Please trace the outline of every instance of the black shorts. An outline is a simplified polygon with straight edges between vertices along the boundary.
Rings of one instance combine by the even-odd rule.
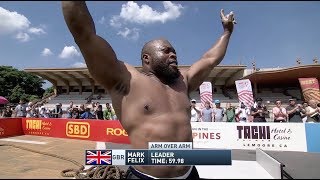
[[[130,165],[127,171],[127,174],[126,179],[154,179],[152,178],[147,176],[143,174],[142,174],[135,169],[131,166]],[[187,177],[183,179],[200,179],[198,172],[195,166],[193,166],[191,171],[188,177]]]

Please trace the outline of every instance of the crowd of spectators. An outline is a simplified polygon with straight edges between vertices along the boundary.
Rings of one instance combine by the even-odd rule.
[[[82,104],[79,106],[75,106],[71,100],[70,104],[64,108],[61,103],[57,103],[54,108],[48,108],[41,104],[34,104],[31,102],[27,103],[22,98],[17,106],[13,107],[8,106],[0,112],[0,117],[23,117],[32,118],[30,117],[39,118],[61,118],[84,119],[88,119],[111,120],[117,120],[115,112],[111,104],[107,103],[105,104],[105,108],[98,102],[93,102],[89,105]]]
[[[284,107],[282,104],[281,100],[276,100],[274,107],[268,108],[263,102],[262,98],[256,98],[254,105],[250,107],[244,102],[239,102],[239,105],[235,107],[230,104],[232,103],[227,103],[226,107],[222,108],[220,100],[215,100],[214,103],[206,100],[204,107],[202,108],[196,106],[197,102],[194,98],[191,101],[191,122],[267,122],[267,118],[270,122],[282,122],[303,123],[301,122],[313,123],[320,122],[320,102],[318,105],[315,100],[311,100],[307,102],[303,102],[302,104],[298,104],[295,99],[288,99],[288,106]]]
[[[225,107],[221,107],[221,103],[218,99],[213,102],[207,101],[202,109],[196,106],[197,103],[195,99],[191,99],[191,121],[194,122],[266,122],[270,119],[268,122],[296,122],[294,123],[304,122],[311,123],[320,122],[320,105],[314,100],[300,104],[296,103],[296,99],[288,99],[288,106],[284,107],[282,104],[281,100],[276,100],[273,108],[268,108],[263,102],[262,98],[257,98],[253,106],[248,107],[245,102],[239,102],[239,106],[232,106],[231,103],[227,103]],[[87,119],[110,120],[117,120],[115,112],[111,104],[107,102],[104,106],[98,102],[92,102],[88,105],[82,104],[79,106],[75,106],[72,101],[68,106],[64,108],[61,103],[57,103],[54,108],[48,108],[41,104],[34,104],[31,102],[27,103],[23,100],[21,100],[17,106],[13,107],[8,106],[0,111],[0,117],[11,117],[58,118]]]

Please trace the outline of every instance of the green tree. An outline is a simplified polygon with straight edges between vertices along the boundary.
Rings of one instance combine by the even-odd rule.
[[[0,96],[4,96],[5,97],[12,103],[16,103],[20,100],[18,99],[24,98],[29,101],[32,100],[36,99],[41,98],[44,92],[44,88],[43,90],[42,85],[44,83],[43,79],[39,78],[39,77],[27,72],[21,71],[12,67],[13,66],[0,66]]]
[[[45,96],[54,92],[54,87],[52,86],[46,89],[44,94],[42,95]]]

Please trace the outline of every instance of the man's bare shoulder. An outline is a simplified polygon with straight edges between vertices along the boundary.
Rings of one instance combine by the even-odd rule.
[[[121,60],[117,60],[120,67],[118,72],[116,73],[120,73],[120,76],[122,76],[121,81],[115,82],[113,87],[111,88],[107,88],[110,93],[113,94],[127,94],[131,91],[128,89],[130,89],[132,84],[136,84],[138,82],[142,79],[141,73],[138,68],[125,62]]]
[[[187,75],[189,68],[183,68],[179,69],[180,73],[183,77],[185,80],[187,77]]]
[[[124,67],[131,73],[139,73],[139,71],[136,67],[121,60],[117,60],[119,61],[119,63],[123,64]]]

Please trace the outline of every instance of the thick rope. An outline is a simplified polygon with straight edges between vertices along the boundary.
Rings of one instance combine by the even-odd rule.
[[[19,146],[12,144],[8,144],[4,143],[6,144],[0,144],[0,146],[8,146],[28,151],[53,157],[71,162],[72,163],[79,167],[79,169],[66,169],[62,171],[61,171],[60,175],[64,177],[73,177],[77,179],[125,179],[126,175],[125,171],[116,166],[93,166],[86,170],[84,170],[85,167],[80,163],[72,159],[64,157],[54,154],[43,152]]]

